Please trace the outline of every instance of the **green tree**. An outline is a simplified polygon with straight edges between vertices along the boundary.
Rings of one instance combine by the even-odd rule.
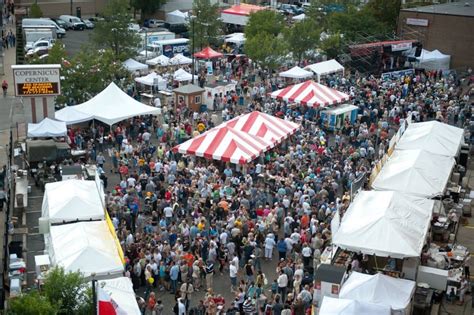
[[[39,18],[43,17],[43,13],[39,5],[36,2],[32,4],[29,11],[29,17],[32,18]]]
[[[31,315],[53,315],[58,314],[58,307],[54,304],[49,301],[46,297],[41,295],[36,291],[31,291],[33,292],[25,293],[18,297],[10,299],[10,303],[9,308],[7,314],[12,315],[22,315],[26,314]]]
[[[146,17],[152,16],[159,10],[162,5],[166,3],[166,0],[132,0],[131,4],[133,8],[141,12],[141,16],[143,20]]]
[[[212,44],[216,46],[219,42],[219,37],[223,32],[223,25],[220,16],[218,3],[211,4],[210,0],[194,0],[193,5],[193,17],[189,24],[190,41],[194,41],[194,50],[201,49]]]
[[[320,32],[315,21],[310,19],[303,19],[305,20],[296,23],[290,28],[286,29],[284,33],[285,40],[288,45],[289,49],[293,54],[294,58],[299,61],[305,58],[308,51],[316,48],[319,42]]]
[[[281,59],[287,51],[287,48],[281,36],[277,37],[272,35],[268,33],[263,32],[245,40],[244,48],[247,56],[256,62],[264,68],[273,70],[277,68],[281,63]]]
[[[50,270],[46,277],[42,291],[44,295],[51,304],[57,305],[59,309],[58,314],[88,314],[92,309],[92,301],[90,291],[91,290],[84,278],[79,272],[65,272],[64,268],[57,267]]]
[[[269,10],[263,10],[251,13],[249,19],[245,28],[245,36],[247,40],[262,33],[266,33],[274,36],[278,36],[283,30],[285,26],[285,23],[283,15],[275,11]]]
[[[140,42],[140,38],[135,32],[128,29],[128,26],[130,22],[130,17],[127,10],[128,2],[127,0],[110,0],[104,11],[104,20],[98,22],[92,34],[92,42],[100,49],[110,49],[114,54],[115,60],[124,60],[135,55],[136,53],[136,49]]]
[[[330,35],[326,38],[321,41],[320,48],[323,52],[327,55],[328,59],[333,59],[343,52],[342,49],[342,42],[341,37],[339,33],[335,33],[337,34]]]
[[[394,31],[397,26],[398,18],[401,6],[401,0],[370,0],[367,4],[365,8],[367,10],[381,23],[386,24],[388,28]]]
[[[65,48],[63,43],[57,40],[49,51],[47,61],[48,64],[62,64],[67,55]]]

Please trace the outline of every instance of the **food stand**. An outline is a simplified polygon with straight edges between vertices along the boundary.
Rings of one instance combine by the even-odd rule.
[[[190,84],[179,87],[173,90],[175,97],[175,106],[183,102],[190,109],[195,112],[199,112],[203,111],[203,95],[205,90],[197,85]]]
[[[321,111],[322,126],[328,130],[334,131],[342,129],[345,121],[347,118],[352,125],[355,122],[357,118],[359,108],[357,106],[349,104],[343,104]]]

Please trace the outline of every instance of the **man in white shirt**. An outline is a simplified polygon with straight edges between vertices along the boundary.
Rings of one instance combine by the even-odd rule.
[[[266,238],[265,241],[265,259],[270,260],[271,260],[272,256],[272,252],[274,247],[276,244],[274,239],[274,235],[271,233],[269,233]]]
[[[286,295],[288,283],[288,276],[281,270],[280,269],[280,274],[277,280],[278,286],[278,291],[280,295],[282,297],[283,303],[284,301],[285,303],[287,294]]]
[[[309,265],[310,263],[312,252],[312,251],[308,243],[305,243],[303,248],[302,251],[303,258],[304,264],[305,267]]]
[[[229,274],[231,282],[231,291],[235,290],[237,287],[237,278],[238,270],[236,266],[232,263],[229,266]]]
[[[142,138],[145,143],[145,144],[149,144],[151,138],[151,134],[150,134],[147,129],[142,135]]]
[[[131,188],[135,187],[136,183],[136,179],[135,178],[130,176],[127,180],[127,184],[129,188]]]

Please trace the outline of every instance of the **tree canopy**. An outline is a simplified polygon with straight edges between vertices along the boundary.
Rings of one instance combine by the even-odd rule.
[[[269,34],[273,36],[277,36],[281,33],[285,26],[285,22],[283,16],[279,13],[275,11],[269,10],[263,10],[251,13],[249,19],[245,28],[245,36],[247,39],[256,36],[261,33],[265,33]]]
[[[296,60],[300,61],[306,57],[306,53],[311,50],[317,48],[319,42],[320,32],[315,21],[310,19],[305,19],[301,21],[296,23],[292,27],[288,29],[284,32],[285,36],[285,40],[288,46],[288,48],[293,54]]]
[[[191,42],[194,37],[194,45],[193,49],[196,51],[212,44],[216,45],[219,41],[219,37],[222,33],[223,24],[220,18],[219,7],[218,3],[211,4],[210,0],[195,0],[193,3],[193,17],[189,24],[189,30]]]
[[[129,24],[131,20],[127,10],[128,0],[110,0],[104,11],[104,20],[98,21],[92,35],[92,42],[100,49],[110,49],[114,54],[114,58],[117,60],[124,60],[136,54],[136,50],[139,44],[140,40],[139,36],[133,31],[129,30]]]

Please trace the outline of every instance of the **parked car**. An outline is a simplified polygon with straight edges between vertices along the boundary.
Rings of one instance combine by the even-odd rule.
[[[46,46],[40,46],[33,49],[31,49],[26,53],[25,57],[27,58],[40,57],[40,59],[47,58],[42,56],[48,55],[51,48],[52,47]]]
[[[58,26],[66,30],[70,30],[72,28],[72,24],[64,21],[58,18],[51,18]]]
[[[94,23],[96,23],[100,21],[102,21],[105,19],[101,17],[92,17],[88,19],[90,21]]]
[[[68,22],[72,24],[72,29],[77,30],[83,30],[87,27],[86,26],[81,20],[81,19],[75,16],[67,15],[62,15],[58,18],[66,22]]]
[[[87,29],[93,29],[95,26],[93,22],[88,19],[81,19],[81,20],[85,25]]]
[[[37,48],[42,47],[52,48],[52,47],[56,41],[55,39],[50,38],[48,39],[42,38],[33,43],[29,49],[28,48],[28,52]]]
[[[152,19],[146,19],[144,22],[144,27],[151,28],[153,28],[164,27],[165,23],[166,22],[162,20]]]
[[[295,5],[287,4],[282,4],[278,7],[278,11],[286,15],[290,15],[290,14],[295,16],[304,13],[304,10],[301,8]]]
[[[136,23],[129,23],[128,26],[128,30],[132,31],[139,32],[141,29],[140,25]]]

